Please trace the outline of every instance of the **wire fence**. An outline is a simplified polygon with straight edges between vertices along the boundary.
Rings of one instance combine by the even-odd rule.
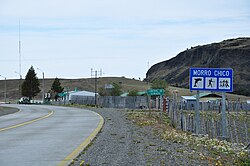
[[[248,106],[244,103],[235,103],[231,102],[233,103],[228,104],[227,110],[226,133],[226,138],[223,138],[233,143],[241,143],[247,145],[250,141],[249,135],[250,131],[250,117],[249,110]],[[222,124],[220,109],[221,110],[219,103],[200,103],[200,130],[199,134],[206,135],[211,139],[215,138],[222,139]],[[179,103],[172,101],[168,101],[169,107],[167,111],[168,114],[171,119],[173,125],[178,129],[189,132],[196,133],[195,128],[196,121],[195,120],[195,114],[193,110],[187,110],[183,105],[186,103],[179,102]],[[209,108],[211,109],[204,109]]]

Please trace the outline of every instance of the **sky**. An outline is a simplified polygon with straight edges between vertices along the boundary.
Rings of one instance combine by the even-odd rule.
[[[69,0],[0,0],[0,75],[8,79],[18,79],[20,74],[24,77],[32,65],[40,79],[43,71],[46,78],[87,78],[91,77],[91,69],[98,71],[102,70],[102,77],[114,76],[141,79],[145,78],[147,70],[154,64],[173,58],[179,53],[191,47],[217,42],[232,38],[245,37],[250,37],[250,0],[211,0],[207,1],[195,0],[184,1],[180,0]],[[19,38],[21,42],[21,69],[19,66]],[[20,38],[19,35],[19,24],[20,26]]]

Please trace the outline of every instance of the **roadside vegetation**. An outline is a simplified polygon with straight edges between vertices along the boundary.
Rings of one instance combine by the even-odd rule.
[[[143,127],[149,126],[153,128],[154,134],[158,136],[165,141],[168,141],[184,145],[189,147],[192,149],[191,153],[179,148],[178,152],[183,153],[190,153],[190,157],[198,156],[201,160],[206,160],[212,165],[246,165],[244,166],[250,165],[250,155],[249,150],[245,149],[243,145],[239,144],[235,144],[225,141],[221,141],[217,139],[209,139],[208,136],[198,137],[199,136],[194,136],[190,133],[181,131],[171,127],[171,122],[167,115],[157,111],[140,110],[136,111],[132,110],[133,111],[128,111],[128,118],[132,121],[137,125]]]
[[[41,91],[39,87],[40,85],[40,83],[33,67],[34,66],[31,66],[27,73],[25,77],[25,79],[21,86],[21,95],[29,98],[29,100],[31,100]]]
[[[105,87],[100,87],[98,90],[99,95],[102,96],[119,96],[123,93],[122,91],[122,87],[120,83],[112,82],[114,83],[110,84],[110,88],[108,89],[103,88]]]

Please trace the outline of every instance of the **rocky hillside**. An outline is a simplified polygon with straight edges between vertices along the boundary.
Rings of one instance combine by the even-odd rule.
[[[189,74],[189,68],[192,67],[222,68],[232,68],[234,72],[234,93],[250,96],[250,38],[239,38],[233,39],[225,40],[219,43],[214,43],[206,45],[193,47],[184,51],[180,53],[175,57],[169,60],[161,62],[152,66],[148,71],[146,75],[146,80],[150,82],[157,78],[164,79],[170,84],[188,88]]]

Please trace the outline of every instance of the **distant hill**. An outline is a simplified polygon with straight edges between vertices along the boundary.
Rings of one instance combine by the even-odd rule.
[[[106,83],[107,84],[110,84],[114,82],[121,84],[123,92],[127,92],[132,89],[136,89],[140,91],[145,91],[151,87],[151,86],[152,85],[147,82],[142,81],[123,77],[100,77],[102,78],[97,78],[97,88],[104,87]],[[61,79],[59,78],[62,86],[70,91],[75,89],[76,87],[79,91],[84,90],[94,92],[94,78],[90,78],[68,79]],[[19,79],[13,79],[11,80],[7,80],[7,102],[9,101],[13,103],[16,102],[20,95],[19,94]],[[177,88],[170,86],[169,89],[170,92],[177,89],[179,93],[177,93],[181,96],[182,95],[195,95],[195,93],[191,92],[187,89],[179,88]],[[45,81],[45,92],[48,92],[51,88],[54,79],[50,78],[50,79],[46,78]],[[0,103],[4,101],[4,80],[0,80]],[[230,99],[235,100],[239,98],[243,99],[245,101],[250,99],[243,96],[235,95],[228,95],[226,96]],[[42,91],[34,98],[38,100],[42,98]],[[41,90],[42,88],[42,81],[43,80],[39,79],[40,83],[41,83],[40,88]]]
[[[148,89],[150,86],[147,82],[144,82],[139,80],[131,79],[123,77],[100,77],[102,78],[97,78],[97,89],[106,85],[104,84],[112,84],[113,82],[121,84],[122,88],[122,91],[127,92],[132,89],[134,88],[140,91],[144,91]],[[76,87],[79,91],[84,90],[90,91],[94,92],[95,82],[94,78],[90,78],[70,79],[61,79],[59,78],[60,81],[63,88],[64,86],[65,90],[73,91]],[[12,101],[16,100],[20,97],[19,88],[19,79],[14,79],[10,80],[7,80],[7,101]],[[45,92],[48,92],[51,88],[54,79],[47,79],[46,77],[45,82]],[[4,80],[0,80],[0,102],[5,100],[4,99]],[[35,98],[36,99],[41,99],[42,97],[42,91],[41,91]],[[40,83],[40,89],[42,90],[42,79],[39,79]],[[23,81],[22,79],[21,84]]]
[[[157,78],[164,79],[170,84],[182,87],[188,88],[189,78],[189,68],[192,67],[222,68],[232,68],[234,72],[234,93],[250,96],[250,38],[238,38],[236,39],[232,39],[221,41],[223,42],[209,44],[207,45],[192,47],[180,53],[175,57],[169,60],[164,61],[156,64],[151,67],[148,71],[146,75],[146,80],[150,82]]]

